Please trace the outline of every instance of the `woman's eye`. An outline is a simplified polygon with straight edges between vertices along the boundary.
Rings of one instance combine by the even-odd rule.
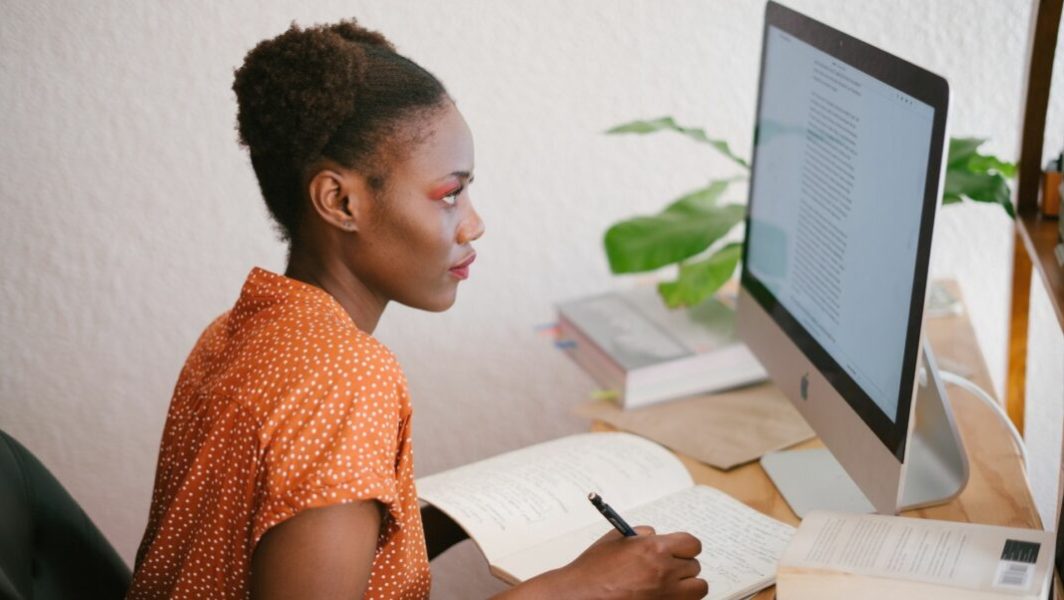
[[[464,186],[461,186],[449,194],[441,198],[443,202],[450,206],[454,206],[457,202],[458,197],[464,190]]]

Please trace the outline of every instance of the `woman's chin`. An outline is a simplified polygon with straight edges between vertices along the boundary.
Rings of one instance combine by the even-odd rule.
[[[417,298],[411,298],[409,301],[399,300],[400,303],[412,308],[433,312],[442,312],[447,310],[455,304],[457,297],[457,285],[448,290],[432,296],[425,296]]]

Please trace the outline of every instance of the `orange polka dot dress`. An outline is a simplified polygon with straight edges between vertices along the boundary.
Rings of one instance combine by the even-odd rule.
[[[394,356],[386,347],[358,328],[337,301],[321,289],[257,268],[250,272],[235,306],[212,323],[201,336],[182,370],[171,402],[162,439],[148,524],[138,552],[130,598],[248,598],[251,557],[256,545],[267,530],[304,510],[352,501],[375,499],[387,508],[379,534],[366,599],[427,599],[431,577],[413,478],[409,398],[405,378]]]

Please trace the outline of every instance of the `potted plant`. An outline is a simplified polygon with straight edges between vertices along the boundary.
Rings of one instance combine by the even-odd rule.
[[[728,158],[737,168],[736,173],[727,177],[712,179],[703,187],[690,191],[666,205],[660,213],[625,219],[610,226],[604,236],[604,245],[611,271],[616,275],[652,271],[674,264],[678,266],[675,279],[658,283],[658,292],[669,307],[691,306],[699,303],[713,294],[732,277],[742,253],[741,243],[731,233],[738,228],[745,215],[745,205],[724,199],[731,184],[749,178],[749,163],[733,152],[725,141],[711,138],[701,129],[681,126],[670,116],[655,119],[633,121],[608,129],[607,134],[647,134],[661,132],[674,132],[706,145]],[[994,156],[979,154],[978,149],[986,140],[975,138],[950,138],[942,203],[953,204],[967,200],[999,204],[1011,218],[1015,217],[1008,180],[1015,177],[1016,166]]]

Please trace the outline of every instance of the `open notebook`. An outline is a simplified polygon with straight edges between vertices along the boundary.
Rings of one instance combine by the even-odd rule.
[[[581,434],[548,441],[417,480],[419,498],[436,506],[462,526],[484,554],[496,576],[514,584],[569,563],[612,527],[586,499],[591,491],[599,494],[632,525],[651,525],[660,533],[686,531],[698,537],[703,544],[701,577],[710,582],[709,600],[741,599],[773,583],[778,560],[794,532],[794,528],[751,509],[725,493],[707,486],[696,486],[681,462],[670,451],[641,437],[619,432]]]

